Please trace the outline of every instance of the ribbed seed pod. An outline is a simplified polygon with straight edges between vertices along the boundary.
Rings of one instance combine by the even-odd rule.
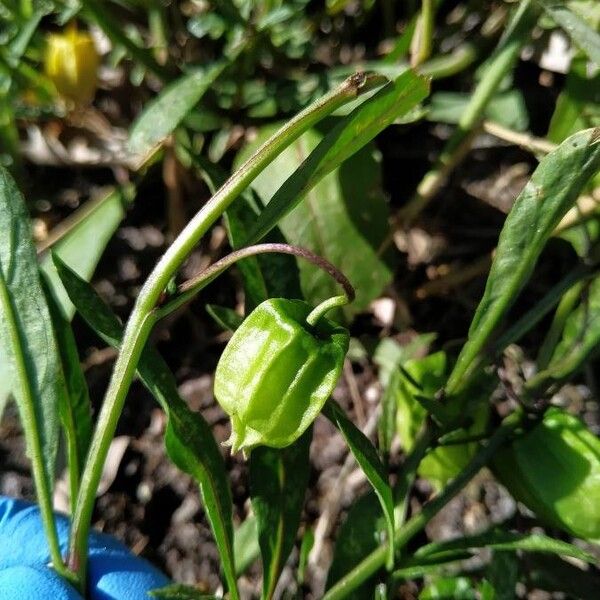
[[[240,449],[248,450],[259,445],[281,448],[289,445],[301,435],[318,415],[338,381],[349,344],[349,334],[347,330],[324,317],[320,318],[314,327],[305,322],[313,307],[304,301],[275,298],[263,302],[246,318],[227,344],[216,369],[214,389],[215,397],[232,421],[232,434],[228,442],[234,452]]]
[[[600,440],[577,418],[559,409],[551,408],[544,416],[543,420],[532,429],[495,457],[493,464],[494,471],[500,480],[516,499],[522,502],[544,522],[562,529],[580,538],[596,540],[600,538]]]

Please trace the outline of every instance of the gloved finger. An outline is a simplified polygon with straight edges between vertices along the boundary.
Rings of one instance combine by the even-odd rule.
[[[124,545],[111,536],[93,531],[89,538],[89,579],[88,583],[92,600],[148,600],[147,592],[153,589],[163,587],[169,583],[169,579],[144,559],[132,555]],[[47,567],[50,560],[38,506],[24,501],[0,497],[0,569],[15,566],[30,566],[42,570]],[[56,515],[56,523],[62,552],[66,554],[68,539],[69,521],[65,516]]]
[[[46,568],[38,569],[27,566],[16,566],[0,570],[0,599],[5,600],[36,600],[40,599],[63,600],[83,600],[76,590],[50,569]]]
[[[144,560],[129,553],[125,554],[115,553],[94,553],[89,558],[89,583],[92,600],[150,600],[148,592],[167,585],[171,582],[164,574]]]
[[[45,567],[50,561],[48,546],[37,505],[21,500],[0,496],[0,569],[12,566],[22,566]],[[69,527],[68,520],[64,517],[57,517],[56,524],[62,554],[66,552],[67,548]]]

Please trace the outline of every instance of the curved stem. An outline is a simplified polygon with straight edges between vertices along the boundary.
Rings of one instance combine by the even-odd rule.
[[[306,319],[308,324],[314,327],[325,314],[334,308],[343,306],[349,303],[349,299],[347,295],[333,297],[326,300],[321,303],[310,312]]]
[[[282,243],[265,243],[245,247],[234,251],[210,265],[197,275],[178,286],[176,295],[155,311],[161,319],[191,300],[193,296],[205,287],[230,266],[243,259],[262,254],[277,253],[292,255],[307,260],[330,275],[345,291],[344,304],[353,301],[355,297],[355,291],[352,285],[345,275],[331,263],[322,257],[305,248]]]
[[[156,317],[154,310],[170,280],[202,237],[227,208],[264,168],[283,150],[297,139],[301,134],[338,108],[374,86],[382,83],[381,78],[374,79],[362,72],[348,78],[337,88],[294,117],[264,143],[225,183],[192,219],[162,257],[142,288],[126,327],[121,347],[98,419],[82,478],[73,518],[71,531],[69,565],[77,573],[81,590],[85,588],[88,536],[96,493],[105,459],[128,391],[134,376],[140,354],[148,338]],[[232,600],[237,600],[238,596],[235,580],[228,582]]]

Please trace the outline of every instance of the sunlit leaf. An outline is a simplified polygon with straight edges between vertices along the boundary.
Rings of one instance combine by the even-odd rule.
[[[40,281],[37,260],[31,234],[29,217],[24,200],[13,179],[5,169],[0,166],[0,276],[0,356],[3,363],[7,364],[11,383],[10,388],[16,400],[27,439],[28,452],[33,462],[43,465],[47,491],[52,490],[59,431],[59,387],[60,359],[52,327],[52,322]]]
[[[138,365],[138,373],[142,381],[164,409],[168,417],[165,445],[170,458],[182,470],[191,475],[198,484],[203,498],[205,510],[211,525],[220,554],[224,573],[232,595],[236,588],[236,582],[233,549],[232,501],[223,459],[209,427],[201,415],[190,410],[185,402],[179,395],[174,377],[165,362],[155,349],[147,347],[143,352]],[[117,318],[89,284],[81,279],[55,256],[55,263],[63,284],[78,312],[98,335],[108,344],[118,349],[124,328]]]

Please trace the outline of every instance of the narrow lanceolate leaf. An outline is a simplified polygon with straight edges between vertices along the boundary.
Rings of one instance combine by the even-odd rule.
[[[386,521],[387,535],[389,542],[388,568],[392,568],[394,557],[394,507],[392,490],[388,482],[386,472],[377,452],[367,437],[348,419],[343,410],[335,401],[329,400],[324,409],[324,413],[340,431],[344,437],[353,455],[372,486],[380,502]]]
[[[148,595],[159,600],[218,600],[217,596],[204,594],[197,588],[182,584],[171,584],[166,587],[150,591]]]
[[[299,203],[302,199],[322,178],[363,147],[397,118],[407,113],[428,95],[429,87],[427,80],[408,69],[394,81],[387,84],[370,99],[362,103],[336,125],[310,154],[298,169],[294,171],[269,201],[268,206],[249,234],[248,243],[254,243],[263,237],[286,214]],[[265,169],[263,176],[273,176],[273,169]]]
[[[234,549],[236,573],[239,577],[260,557],[260,549],[258,541],[258,526],[255,514],[249,514],[246,518],[234,531]]]
[[[280,450],[262,446],[252,450],[250,457],[250,487],[253,510],[257,517],[259,541],[263,563],[263,600],[270,600],[274,594],[278,579],[295,542],[310,471],[309,449],[312,438],[312,426],[294,444]]]
[[[359,564],[380,545],[379,533],[385,526],[381,505],[373,491],[365,495],[358,498],[351,507],[345,520],[341,527],[336,540],[333,559],[327,576],[326,591],[332,587]],[[354,600],[372,600],[374,596],[374,589],[378,580],[378,576],[372,576],[357,588],[352,590],[349,595]]]
[[[224,60],[204,68],[197,69],[181,77],[164,88],[160,94],[148,104],[132,126],[129,143],[130,151],[136,155],[145,156],[171,134],[186,116],[196,105],[229,63]]]
[[[212,317],[215,322],[225,330],[234,331],[240,326],[243,321],[243,317],[230,308],[212,304],[207,304],[205,308],[208,314]]]
[[[559,2],[554,0],[537,0],[544,10],[568,34],[574,43],[594,61],[600,67],[600,35],[591,27],[587,24],[585,20],[570,9],[563,1]]]
[[[278,223],[288,242],[306,247],[325,257],[343,271],[358,290],[356,300],[343,310],[348,314],[364,309],[391,279],[391,268],[386,257],[380,256],[379,249],[389,233],[387,207],[381,192],[379,166],[373,157],[372,148],[366,147],[373,138],[396,119],[416,106],[429,93],[427,80],[408,70],[358,106],[346,116],[323,138],[314,131],[307,132],[285,151],[254,181],[253,186],[266,206],[249,231],[243,245],[254,243],[263,237]],[[303,293],[307,300],[316,303],[338,293],[330,278],[314,267],[300,263],[300,270]],[[240,155],[240,160],[252,151],[249,146]],[[361,255],[361,261],[350,260],[355,255]],[[370,208],[365,212],[365,202]]]
[[[201,415],[190,410],[185,402],[179,395],[174,377],[158,352],[150,346],[143,351],[138,367],[138,373],[143,383],[155,397],[167,414],[168,422],[165,443],[170,458],[179,468],[193,477],[199,486],[207,515],[218,547],[231,598],[238,598],[233,551],[232,504],[231,492],[229,488],[223,459],[209,427]],[[88,283],[82,280],[55,256],[57,271],[77,310],[95,332],[111,346],[119,347],[124,327]]]
[[[31,237],[29,216],[24,201],[14,181],[5,169],[0,168],[0,360],[6,361],[11,379],[11,389],[17,403],[26,437],[28,453],[32,461],[38,494],[50,493],[52,488],[59,429],[59,388],[57,384],[60,367],[60,360],[52,328],[52,323],[41,286],[35,250]],[[45,485],[45,490],[38,488]]]
[[[497,327],[530,277],[538,258],[548,239],[561,219],[572,206],[587,182],[600,168],[600,129],[588,129],[575,134],[542,159],[527,185],[516,200],[501,232],[497,249],[484,292],[469,330],[469,335],[447,384],[447,392],[454,395],[467,383],[468,377]]]
[[[590,357],[600,350],[600,277],[596,277],[589,285],[583,294],[580,303],[567,318],[561,337],[546,368],[537,374],[526,384],[531,391],[545,389],[550,383],[563,381],[579,371]]]
[[[79,479],[86,458],[89,445],[92,435],[92,427],[91,406],[87,384],[81,365],[75,339],[70,324],[65,317],[46,280],[42,280],[44,290],[52,321],[61,361],[62,372],[60,378],[66,392],[60,395],[59,412],[67,444],[67,454],[71,486],[70,495],[72,499],[76,497]]]
[[[73,213],[70,224],[65,222],[68,231],[51,245],[52,250],[82,278],[89,282],[108,243],[125,215],[126,207],[133,195],[133,188],[118,188],[97,200],[93,200]],[[60,307],[63,314],[69,321],[76,311],[56,272],[51,258],[48,253],[41,260],[41,268],[46,277],[53,294]]]
[[[487,580],[484,585],[490,600],[514,600],[516,593],[516,586],[519,580],[520,562],[520,558],[515,551],[497,550],[493,552],[492,559],[486,569],[486,574]],[[482,589],[482,600],[485,600],[484,594]]]
[[[498,550],[511,551],[524,550],[522,551],[551,553],[575,558],[591,563],[597,562],[594,556],[572,544],[540,534],[524,534],[508,532],[500,530],[493,530],[480,534],[443,542],[434,542],[420,548],[408,562],[416,564],[421,559],[436,556],[448,556],[452,553],[478,548],[488,548]]]

